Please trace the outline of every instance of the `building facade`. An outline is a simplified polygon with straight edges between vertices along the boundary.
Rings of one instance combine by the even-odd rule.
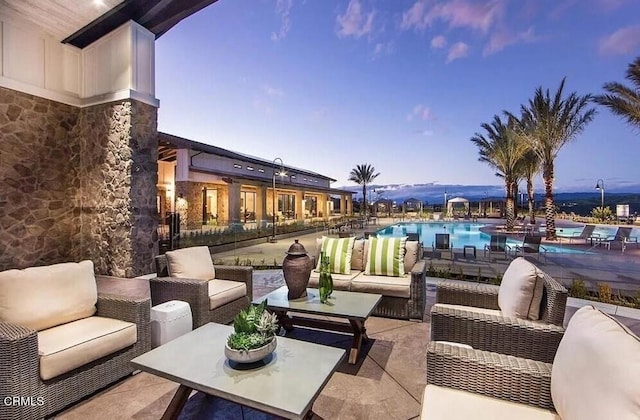
[[[285,164],[279,159],[272,161],[243,154],[164,133],[158,133],[158,178],[156,203],[161,222],[171,211],[179,214],[182,229],[198,229],[204,226],[224,226],[237,223],[264,226],[274,220],[274,210],[276,222],[322,220],[338,216],[352,215],[353,211],[352,192],[330,187],[335,180],[324,175]]]

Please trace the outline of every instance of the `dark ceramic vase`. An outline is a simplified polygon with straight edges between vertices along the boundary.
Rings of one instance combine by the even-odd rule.
[[[311,272],[313,268],[313,264],[312,260],[308,255],[303,245],[297,240],[291,245],[283,262],[283,272],[285,281],[288,288],[288,299],[296,299],[307,295],[307,288]]]

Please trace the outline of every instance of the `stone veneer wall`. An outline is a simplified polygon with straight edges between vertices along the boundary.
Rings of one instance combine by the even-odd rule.
[[[80,184],[78,168],[81,154],[80,145],[72,141],[70,131],[76,124],[78,117],[78,109],[70,106],[0,87],[0,270],[48,264],[75,260],[72,250],[73,239],[79,232],[81,226],[73,221],[77,215],[73,198],[78,192]]]
[[[76,199],[76,203],[81,210],[81,232],[74,244],[76,248],[74,253],[94,261],[97,272],[118,276],[130,277],[152,272],[153,256],[157,254],[157,231],[156,196],[157,172],[157,115],[156,108],[131,100],[126,100],[83,108],[74,134],[83,151],[80,167],[81,194]]]
[[[11,90],[0,88],[0,233],[0,270],[89,259],[94,262],[97,273],[130,277],[151,272],[153,256],[157,253],[156,181],[157,177],[157,108],[131,100],[116,102],[80,109]]]

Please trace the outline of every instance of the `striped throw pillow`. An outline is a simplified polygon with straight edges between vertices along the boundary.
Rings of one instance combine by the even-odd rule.
[[[404,266],[405,244],[408,237],[371,238],[370,236],[367,259],[364,275],[377,275],[398,277],[404,275]]]
[[[322,240],[321,252],[324,252],[329,258],[329,268],[331,273],[340,274],[350,274],[351,266],[352,253],[355,240],[355,237],[343,238],[337,238],[323,237]],[[320,253],[318,256],[318,260],[320,260]],[[318,263],[318,270],[320,266]]]

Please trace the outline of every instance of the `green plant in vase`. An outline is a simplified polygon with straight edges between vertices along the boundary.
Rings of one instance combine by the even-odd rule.
[[[328,255],[327,257],[323,251],[320,258],[321,263],[320,268],[319,287],[320,299],[321,303],[326,303],[333,290],[333,282],[329,266],[330,266],[329,257]]]
[[[262,347],[272,342],[280,328],[275,314],[270,313],[266,310],[267,300],[256,306],[252,306],[240,312],[234,319],[234,332],[227,338],[227,345],[230,349],[237,350],[250,350]]]

